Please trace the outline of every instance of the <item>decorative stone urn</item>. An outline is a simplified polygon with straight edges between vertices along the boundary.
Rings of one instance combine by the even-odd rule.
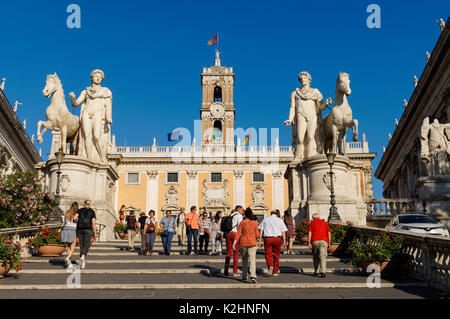
[[[0,279],[4,277],[4,275],[6,275],[9,271],[11,268],[11,266],[8,262],[4,267],[1,263],[0,266]]]
[[[61,255],[65,250],[65,245],[55,244],[48,244],[50,245],[45,245],[37,246],[36,249],[40,256],[45,257],[57,257]]]
[[[337,244],[331,244],[329,248],[328,249],[328,253],[331,254],[335,254],[336,252],[336,251],[340,245],[339,243]]]
[[[308,241],[308,236],[306,235],[301,237],[300,238],[300,242],[305,245],[307,245]]]
[[[128,239],[128,234],[123,232],[118,232],[120,233],[117,233],[120,238],[123,239]]]

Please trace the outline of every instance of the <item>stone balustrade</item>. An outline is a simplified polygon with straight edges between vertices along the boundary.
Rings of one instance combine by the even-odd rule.
[[[185,157],[189,157],[196,154],[201,154],[201,156],[216,156],[219,154],[248,157],[253,155],[258,156],[266,156],[293,157],[293,146],[281,146],[277,145],[269,146],[240,146],[217,144],[213,143],[201,146],[118,146],[114,147],[109,154],[121,154],[125,156],[168,157],[176,156]],[[368,149],[367,142],[346,142],[346,149],[347,153],[368,153]]]
[[[22,249],[22,257],[26,258],[31,256],[30,252],[26,248],[25,246],[28,240],[36,236],[39,231],[39,226],[29,226],[31,227],[8,228],[0,229],[0,236],[8,236],[14,241],[20,242]],[[51,229],[59,229],[63,227],[63,224],[49,224],[42,226]]]
[[[346,153],[369,153],[368,141],[363,142],[365,141],[361,142],[346,142]]]
[[[415,205],[413,199],[388,199],[372,199],[366,200],[367,210],[367,219],[376,218],[389,218],[396,215],[400,214],[411,213],[415,213]]]
[[[404,231],[392,231],[388,233],[395,237],[401,235],[404,239],[402,250],[403,253],[409,256],[407,265],[408,273],[412,278],[426,282],[433,288],[443,289],[450,283],[450,238],[448,237],[426,235],[414,234]],[[378,228],[359,226],[351,226],[351,236],[358,237],[361,242],[365,242],[376,236],[384,230]]]
[[[133,147],[134,146],[125,147],[117,146],[112,150],[111,154],[121,154],[129,156],[137,155],[142,156],[169,157],[179,154],[183,156],[191,156],[192,153],[199,153],[203,155],[207,155],[211,153],[223,153],[225,154],[230,153],[235,154],[233,153],[241,154],[245,156],[254,153],[259,155],[262,154],[292,157],[293,155],[293,150],[292,146],[232,146],[209,144],[211,145],[197,146],[155,146]]]

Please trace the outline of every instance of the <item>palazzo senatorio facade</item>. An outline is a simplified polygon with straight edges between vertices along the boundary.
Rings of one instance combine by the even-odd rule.
[[[277,139],[268,146],[254,146],[251,141],[244,146],[244,141],[249,132],[234,128],[234,122],[238,112],[235,108],[233,94],[235,79],[235,74],[232,67],[221,66],[221,60],[217,51],[214,66],[204,67],[201,74],[202,100],[200,111],[202,136],[200,141],[193,139],[191,145],[181,146],[158,146],[154,139],[152,147],[124,147],[115,145],[115,138],[108,157],[118,171],[119,179],[116,183],[115,202],[116,213],[123,204],[130,210],[144,211],[147,215],[150,209],[155,210],[159,219],[167,209],[177,214],[182,206],[188,211],[193,204],[201,210],[213,213],[220,211],[227,213],[237,205],[250,206],[255,214],[261,217],[278,208],[281,212],[290,208],[290,197],[288,183],[284,176],[288,164],[294,160],[293,146],[280,146]],[[346,143],[349,158],[360,163],[361,169],[357,179],[358,196],[364,199],[372,198],[372,156],[369,152],[368,145],[365,139],[361,142]]]

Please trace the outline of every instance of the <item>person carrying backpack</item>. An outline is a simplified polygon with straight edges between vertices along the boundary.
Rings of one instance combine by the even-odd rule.
[[[229,273],[228,269],[230,264],[231,257],[233,254],[233,272],[235,277],[239,277],[238,271],[239,253],[239,242],[233,247],[237,231],[239,224],[243,221],[244,210],[242,206],[238,205],[232,213],[228,216],[222,218],[221,227],[222,232],[227,233],[226,238],[226,242],[227,252],[225,260],[224,276],[229,276]]]
[[[91,237],[94,237],[94,240],[97,236],[96,225],[96,215],[94,210],[90,208],[90,201],[86,200],[84,203],[84,207],[78,210],[78,215],[77,228],[76,232],[79,239],[80,245],[80,259],[79,264],[81,269],[84,269],[86,265],[86,259],[91,243]],[[94,236],[91,234],[94,233]]]
[[[141,249],[139,253],[141,255],[145,254],[146,248],[146,238],[144,229],[145,227],[145,223],[148,218],[145,214],[145,212],[141,212],[137,224],[137,228],[139,229],[139,233],[141,238]]]
[[[153,247],[155,242],[158,226],[157,220],[155,216],[155,212],[154,210],[150,210],[149,212],[149,216],[145,222],[144,233],[145,231],[146,245],[147,247],[146,256],[151,256],[153,251]]]
[[[135,216],[134,215],[134,211],[130,211],[130,215],[127,216],[125,220],[126,222],[128,237],[128,243],[129,247],[128,250],[134,250],[134,242],[136,235],[136,229],[137,221]]]

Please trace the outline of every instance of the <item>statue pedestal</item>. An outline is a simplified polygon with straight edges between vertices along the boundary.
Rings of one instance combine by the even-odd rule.
[[[444,175],[442,176],[431,176],[421,177],[418,179],[417,188],[419,199],[422,203],[425,203],[427,213],[439,219],[448,226],[450,226],[450,175]]]
[[[296,221],[302,219],[312,219],[312,214],[318,211],[321,219],[328,220],[330,205],[330,177],[329,173],[330,169],[325,155],[317,155],[299,162],[294,162],[288,165],[285,176],[288,180],[289,190],[290,209],[293,216],[295,216]],[[333,167],[333,180],[336,203],[336,207],[343,223],[350,221],[356,225],[366,225],[366,207],[359,190],[359,170],[352,170],[352,162],[346,157],[337,155]]]
[[[91,202],[91,207],[96,213],[96,219],[97,223],[105,225],[100,238],[101,241],[114,239],[114,225],[116,221],[116,213],[114,209],[114,204],[116,189],[116,183],[119,177],[117,172],[112,166],[107,163],[97,163],[76,155],[65,155],[64,160],[61,166],[60,189],[61,202],[60,207],[64,212],[68,210],[73,202],[78,202],[81,209],[85,200],[89,199]],[[53,194],[56,193],[57,177],[58,165],[54,159],[50,159],[40,168],[46,176],[46,186],[49,192]]]

